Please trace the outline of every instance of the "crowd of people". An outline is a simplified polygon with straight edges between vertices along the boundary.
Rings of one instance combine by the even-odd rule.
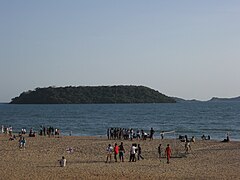
[[[123,140],[121,139],[128,140],[139,139],[146,140],[148,137],[151,141],[153,138],[153,136],[155,132],[153,129],[154,128],[151,128],[149,133],[148,133],[142,129],[140,131],[139,129],[135,130],[132,128],[108,128],[107,131],[107,135],[108,139],[112,139],[117,140],[115,139]]]
[[[21,149],[25,149],[26,145],[26,139],[25,137],[27,133],[27,129],[26,128],[22,128],[18,134],[13,134],[13,128],[10,124],[10,126],[6,126],[2,125],[1,129],[1,133],[9,136],[9,141],[14,141],[18,139],[16,138],[20,138],[18,140],[20,150]],[[56,128],[51,127],[45,128],[44,126],[40,126],[40,128],[38,132],[34,131],[32,127],[31,129],[30,127],[28,136],[31,137],[36,137],[37,133],[38,134],[41,136],[47,136],[52,137],[50,136],[55,136],[59,137],[60,133],[60,130]]]
[[[29,129],[29,137],[35,137],[38,133],[41,136],[59,136],[60,134],[60,129],[58,128],[54,128],[51,126],[47,127],[43,126],[40,126],[40,128],[38,132],[34,131],[34,129],[32,128]],[[10,126],[6,126],[2,125],[1,133],[2,131],[2,133],[10,135],[11,138],[13,135],[13,128],[10,124]],[[24,126],[19,132],[18,134],[19,136],[27,134],[27,130]]]
[[[122,141],[120,145],[119,146],[116,142],[114,146],[113,147],[110,143],[107,147],[106,150],[107,154],[105,163],[112,162],[112,156],[114,156],[115,163],[116,162],[118,162],[118,158],[120,162],[124,162],[124,156],[126,152]],[[144,158],[142,155],[142,148],[140,144],[132,143],[132,144],[129,151],[129,162],[136,162],[137,160],[144,159]],[[169,164],[172,151],[169,144],[167,144],[167,146],[165,150],[165,155],[167,159],[167,164],[168,162]],[[158,157],[160,160],[161,162],[161,158],[163,157],[163,151],[162,146],[163,145],[159,144],[158,149]]]
[[[51,126],[47,127],[43,126],[40,126],[39,135],[42,136],[46,136],[46,135],[50,137],[51,136],[58,136],[59,138],[60,134],[60,129],[56,128],[54,128]]]
[[[2,125],[1,130],[2,133],[9,134],[11,137],[13,130],[13,129],[11,125],[10,126],[6,126]]]
[[[140,140],[145,140],[148,138],[153,141],[153,136],[155,132],[152,127],[148,133],[143,130],[135,130],[132,128],[127,129],[125,128],[108,128],[107,131],[107,136],[109,140],[131,140],[135,139]],[[113,147],[110,143],[107,147],[106,152],[107,150],[106,162],[112,162],[112,155],[114,158],[114,162],[119,162],[117,161],[124,162],[125,160],[125,153],[128,151],[124,147],[123,141],[119,146],[116,142]],[[30,128],[29,133],[29,137],[34,137],[38,134],[41,136],[60,136],[60,130],[51,126],[47,127],[41,126],[37,134],[32,128]],[[145,159],[142,155],[142,149],[141,145],[133,142],[128,152],[129,154],[129,162],[135,162],[138,160]],[[168,143],[164,151],[162,144],[159,144],[158,148],[157,146],[158,158],[161,160],[165,156],[168,164],[171,158],[172,150]],[[18,135],[19,139],[19,149],[26,149],[26,140],[24,136],[27,132],[26,128],[22,128]],[[185,142],[185,151],[186,155],[191,149],[190,142],[195,142],[195,137],[188,139],[187,135],[183,136],[180,135],[179,138],[182,142]],[[2,126],[2,133],[8,134],[10,136],[9,140],[17,140],[17,135],[13,134],[13,130],[12,126]],[[59,161],[61,167],[66,166],[66,160],[63,156]],[[203,135],[201,140],[210,140],[210,136]],[[227,138],[222,142],[229,142],[229,134],[227,134]],[[73,148],[69,148],[69,152],[73,152]]]

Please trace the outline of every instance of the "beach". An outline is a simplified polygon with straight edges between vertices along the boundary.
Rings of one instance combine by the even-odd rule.
[[[155,139],[151,141],[148,139],[144,141],[142,140],[109,140],[105,137],[64,136],[56,137],[46,137],[42,136],[32,137],[25,136],[26,141],[26,149],[19,149],[18,140],[9,141],[9,135],[0,134],[0,159],[1,163],[0,170],[0,179],[240,179],[240,173],[239,169],[240,165],[240,142],[237,141],[225,143],[219,141],[209,140],[203,140],[197,139],[195,143],[191,143],[191,150],[189,154],[185,154],[184,143],[174,139]],[[109,143],[113,145],[117,143],[119,146],[122,141],[126,150],[125,157],[125,162],[115,162],[112,155],[112,163],[105,163],[106,157],[106,149]],[[142,155],[145,159],[134,162],[128,162],[130,149],[132,143],[140,144],[142,148]],[[159,160],[157,146],[161,143],[164,151],[168,143],[172,149],[172,156],[168,165],[165,156]],[[67,159],[66,167],[60,167],[58,162],[63,156]],[[70,148],[73,152],[66,151]]]

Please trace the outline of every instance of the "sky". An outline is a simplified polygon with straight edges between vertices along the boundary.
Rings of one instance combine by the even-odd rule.
[[[185,0],[153,0],[149,1],[141,0],[48,0],[35,1],[29,0],[20,1],[14,0],[8,1],[0,0],[0,102],[10,102],[12,98],[19,96],[23,91],[33,90],[38,87],[61,86],[88,86],[111,85],[141,85],[149,87],[169,96],[173,96],[188,99],[208,100],[212,97],[235,97],[240,96],[240,85],[239,81],[240,73],[240,0],[210,0],[195,1]]]

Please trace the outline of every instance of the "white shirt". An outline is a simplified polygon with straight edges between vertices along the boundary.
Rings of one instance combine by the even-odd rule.
[[[60,167],[65,167],[66,165],[66,159],[61,159],[60,162]]]
[[[137,147],[133,146],[131,148],[131,154],[136,154],[136,151]]]
[[[108,153],[112,153],[113,151],[113,147],[111,146],[109,147],[108,145],[107,150]]]

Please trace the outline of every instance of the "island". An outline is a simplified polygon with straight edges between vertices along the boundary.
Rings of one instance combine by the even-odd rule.
[[[11,104],[98,104],[131,103],[176,103],[175,99],[167,96],[153,89],[144,86],[122,85],[116,86],[81,86],[75,87],[71,86],[63,87],[51,87],[37,88],[34,90],[30,90],[26,92],[21,93],[19,96],[12,99]]]

